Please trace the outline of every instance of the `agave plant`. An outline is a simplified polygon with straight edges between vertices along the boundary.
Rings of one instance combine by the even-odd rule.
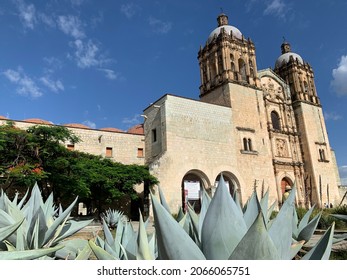
[[[267,193],[260,201],[255,191],[243,210],[237,198],[233,199],[230,195],[223,179],[221,179],[214,196],[210,201],[202,198],[202,211],[199,216],[189,209],[183,223],[177,223],[169,214],[166,208],[152,195],[152,199],[158,245],[158,258],[163,259],[248,259],[252,260],[261,259],[293,259],[297,254],[306,240],[293,240],[294,204],[296,187],[294,187],[290,195],[283,205],[275,219],[269,219],[274,203],[268,210]],[[321,239],[302,259],[329,259],[333,237],[334,223]],[[300,228],[311,228],[308,223],[302,222]]]
[[[148,219],[145,223],[140,212],[139,230],[135,231],[131,222],[123,221],[119,222],[115,235],[113,236],[106,222],[104,220],[103,223],[104,239],[97,237],[95,241],[89,239],[89,244],[95,256],[101,260],[153,260],[157,258],[155,233],[147,234],[146,228],[148,224]]]
[[[0,258],[8,259],[37,258],[47,256],[54,257],[53,253],[62,249],[61,243],[68,237],[72,235],[89,224],[92,220],[77,222],[69,218],[70,214],[77,201],[77,199],[64,211],[61,206],[55,207],[53,201],[53,192],[44,203],[37,184],[35,184],[27,201],[28,191],[20,202],[17,195],[12,201],[2,192],[0,196],[0,228],[3,232],[3,235],[0,234]]]
[[[109,228],[113,229],[117,227],[117,226],[120,221],[125,221],[129,219],[124,215],[124,212],[117,210],[115,210],[110,208],[100,215],[102,216],[101,217],[106,224],[107,224]]]
[[[274,220],[270,220],[271,213],[274,208],[275,202],[268,208],[268,192],[259,200],[255,191],[243,209],[236,194],[232,198],[222,177],[212,199],[205,193],[203,194],[201,211],[199,215],[194,212],[192,207],[188,207],[188,211],[184,214],[180,211],[177,220],[174,219],[162,193],[159,188],[159,200],[151,193],[155,225],[156,247],[148,246],[149,242],[146,235],[142,242],[135,242],[140,235],[141,225],[137,237],[127,238],[128,243],[122,243],[123,234],[117,237],[119,243],[113,243],[113,246],[119,246],[125,260],[129,254],[129,244],[138,245],[130,256],[134,257],[134,252],[141,252],[141,256],[147,259],[152,259],[154,255],[156,259],[178,260],[233,259],[242,259],[255,260],[264,259],[268,260],[275,259],[293,259],[300,250],[315,227],[320,216],[316,217],[309,222],[308,216],[297,225],[294,202],[296,190],[295,186]],[[311,250],[300,259],[329,259],[334,233],[334,224],[331,226]],[[97,257],[103,259],[109,259],[115,255],[107,246],[95,246],[96,244],[90,241],[93,250]],[[157,252],[157,256],[153,254],[153,250]],[[110,243],[116,240],[110,239]]]

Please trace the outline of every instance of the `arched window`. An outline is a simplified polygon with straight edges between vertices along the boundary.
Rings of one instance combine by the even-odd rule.
[[[241,59],[240,58],[238,62],[239,64],[239,70],[242,82],[243,81],[247,81],[246,66],[245,62]]]
[[[272,111],[271,114],[271,116],[272,128],[276,130],[281,130],[280,119],[278,113],[276,111]]]
[[[304,91],[305,93],[308,92],[308,84],[305,80],[303,83]]]

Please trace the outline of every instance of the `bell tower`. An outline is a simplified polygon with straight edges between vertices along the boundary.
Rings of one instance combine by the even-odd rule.
[[[284,41],[281,46],[281,55],[276,62],[274,71],[286,81],[290,88],[293,102],[298,101],[306,102],[316,106],[320,106],[320,101],[317,95],[314,80],[314,74],[311,66],[306,62],[304,62],[301,56],[291,51],[291,47],[288,42]]]
[[[229,20],[227,15],[223,13],[217,17],[218,26],[210,34],[204,47],[201,46],[198,55],[201,79],[200,92],[200,97],[202,100],[211,92],[228,83],[234,83],[251,87],[259,87],[260,83],[257,74],[257,70],[255,48],[253,42],[249,39],[245,39],[240,30],[233,26],[229,25]],[[225,105],[230,106],[230,104],[226,104]]]
[[[284,41],[281,46],[282,53],[276,61],[274,71],[289,85],[291,94],[292,103],[297,129],[299,136],[300,147],[303,159],[304,167],[304,172],[305,190],[301,190],[309,196],[310,204],[315,204],[321,207],[325,204],[333,204],[339,201],[338,185],[339,179],[338,171],[335,154],[330,145],[327,131],[322,108],[315,86],[313,70],[309,63],[305,62],[300,55],[291,51],[290,43]]]

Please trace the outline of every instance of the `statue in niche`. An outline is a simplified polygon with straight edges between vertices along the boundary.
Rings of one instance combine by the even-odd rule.
[[[283,139],[276,139],[277,156],[280,157],[288,157],[288,151],[286,143],[287,142]]]

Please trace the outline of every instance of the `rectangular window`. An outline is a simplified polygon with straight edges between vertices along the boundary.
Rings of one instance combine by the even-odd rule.
[[[137,157],[139,158],[143,158],[144,156],[144,149],[142,148],[138,148],[137,151]]]
[[[73,151],[75,148],[74,144],[67,144],[67,149],[71,151]]]
[[[152,143],[157,142],[157,130],[156,129],[152,129]]]
[[[113,156],[112,153],[113,155],[112,147],[106,147],[106,153],[105,155],[108,159],[109,158]]]

